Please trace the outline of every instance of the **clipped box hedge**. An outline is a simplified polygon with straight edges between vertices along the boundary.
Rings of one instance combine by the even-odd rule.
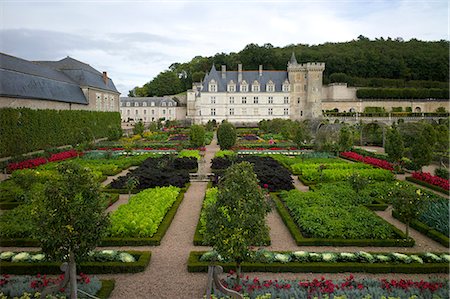
[[[449,273],[449,268],[447,263],[408,264],[386,263],[387,264],[369,263],[345,262],[338,262],[334,263],[328,262],[292,262],[284,263],[276,262],[270,263],[243,262],[241,266],[242,272],[266,272],[279,273],[283,272],[304,273],[312,272],[313,273],[331,273],[354,272],[379,273]],[[187,266],[188,272],[208,272],[208,266],[212,263],[200,261],[200,258],[206,251],[192,251],[189,256]],[[219,262],[215,264],[222,266],[225,273],[231,270],[235,270],[235,263],[221,263]]]
[[[126,263],[122,262],[82,262],[77,265],[77,272],[80,272],[88,274],[104,274],[127,273],[132,273],[143,272],[149,264],[151,257],[151,252],[147,251],[126,251],[131,254],[136,258],[135,262]],[[0,274],[26,275],[47,274],[61,274],[60,266],[62,264],[58,262],[38,262],[34,263],[20,262],[10,262],[0,261]]]
[[[424,223],[416,219],[412,221],[411,220],[410,227],[416,230],[437,242],[448,248],[450,247],[450,241],[449,237],[436,230]],[[402,222],[405,222],[401,218],[396,211],[392,211],[392,216]]]
[[[91,137],[100,138],[108,136],[108,131],[112,128],[120,128],[121,120],[119,112],[84,111],[80,110],[56,110],[44,109],[46,110],[23,108],[0,108],[0,126],[2,129],[2,134],[0,134],[0,156],[17,155],[47,148],[79,143],[88,133]]]
[[[101,299],[105,299],[109,298],[115,286],[115,280],[101,280],[102,285],[100,290],[95,294],[95,296]]]
[[[416,179],[412,177],[408,176],[407,178],[406,176],[406,180],[417,184],[428,188],[441,193],[447,196],[450,194],[450,191],[448,191],[438,186],[433,185],[428,183],[421,180]]]
[[[389,247],[410,247],[414,246],[415,242],[413,239],[406,239],[406,235],[401,230],[390,224],[399,239],[374,240],[372,239],[336,239],[314,238],[307,238],[302,235],[300,229],[292,218],[288,210],[280,198],[274,193],[272,193],[272,198],[275,203],[276,208],[283,221],[294,239],[297,245],[302,246],[357,246],[364,247],[368,246]]]

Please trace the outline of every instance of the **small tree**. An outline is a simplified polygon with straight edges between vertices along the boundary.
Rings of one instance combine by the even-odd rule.
[[[129,200],[131,196],[131,192],[139,185],[139,179],[137,177],[133,176],[128,176],[128,177],[125,184],[128,192],[128,198]]]
[[[424,134],[421,134],[416,138],[415,143],[411,148],[411,154],[413,162],[421,169],[423,166],[427,165],[431,162],[433,154],[432,150],[433,150],[432,144],[430,144],[430,142],[426,137]]]
[[[417,218],[421,211],[424,205],[423,194],[419,188],[415,191],[405,187],[405,186],[398,184],[396,188],[393,191],[393,208],[405,222],[406,226],[406,237],[409,238],[409,226],[411,221]]]
[[[222,122],[218,129],[217,133],[218,143],[220,147],[222,150],[231,148],[231,147],[235,145],[237,136],[235,128],[232,124],[226,121]]]
[[[142,121],[140,121],[134,124],[136,125],[133,128],[133,134],[138,135],[142,135],[145,129],[145,127]]]
[[[348,126],[344,126],[340,128],[339,136],[338,147],[340,151],[347,151],[351,149],[353,145],[353,138],[352,133],[349,127]]]
[[[31,217],[35,225],[34,237],[40,241],[42,250],[49,258],[69,263],[70,299],[77,298],[76,263],[97,246],[104,235],[104,230],[110,223],[104,209],[105,203],[98,183],[90,170],[72,162],[67,162],[57,166],[57,175],[36,191],[32,200],[32,210]]]
[[[300,124],[296,127],[293,140],[296,143],[297,147],[300,147],[305,144],[305,142],[309,141],[311,138],[311,137],[306,128],[304,124]]]
[[[358,194],[369,182],[369,180],[362,176],[358,173],[354,172],[356,173],[354,173],[348,177],[348,181],[354,191]]]
[[[389,158],[396,162],[400,161],[403,156],[404,152],[404,143],[402,138],[399,132],[396,128],[392,128],[387,131],[385,145],[385,152],[388,154]]]
[[[270,209],[263,192],[258,185],[258,181],[254,172],[251,164],[247,162],[241,162],[243,163],[233,164],[226,172],[218,187],[218,195],[216,203],[209,206],[206,210],[206,225],[204,237],[206,242],[213,245],[213,247],[221,256],[230,260],[235,261],[237,277],[239,284],[240,272],[240,264],[248,257],[251,245],[262,245],[264,241],[268,237],[269,229],[266,223],[265,218]]]
[[[189,135],[190,143],[192,147],[200,147],[204,145],[205,143],[205,130],[203,126],[199,125],[192,125],[190,129]]]

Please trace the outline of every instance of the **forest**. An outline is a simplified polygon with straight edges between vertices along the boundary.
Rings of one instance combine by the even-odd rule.
[[[401,38],[392,39],[377,38],[373,41],[361,35],[356,39],[348,42],[332,43],[326,43],[318,45],[293,44],[282,47],[275,47],[268,43],[261,46],[256,44],[249,44],[242,50],[236,53],[218,53],[210,57],[195,56],[191,61],[183,63],[176,62],[170,65],[168,70],[164,70],[152,80],[140,87],[136,87],[129,92],[129,96],[158,96],[175,94],[183,92],[192,87],[192,82],[199,82],[210,69],[213,63],[219,71],[221,65],[226,65],[227,70],[236,70],[239,63],[243,64],[243,70],[257,70],[261,63],[265,70],[286,70],[288,61],[294,52],[299,63],[312,62],[325,62],[326,66],[324,73],[324,84],[335,82],[345,82],[352,86],[409,88],[433,88],[448,89],[449,71],[449,42],[445,40],[435,41],[422,41],[415,39],[405,41]]]

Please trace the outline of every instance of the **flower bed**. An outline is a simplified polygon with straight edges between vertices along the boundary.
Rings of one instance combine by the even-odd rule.
[[[393,171],[394,169],[393,165],[389,162],[385,160],[380,159],[367,156],[365,157],[361,155],[354,152],[348,151],[350,152],[344,152],[340,153],[341,157],[355,161],[357,161],[372,165],[376,167],[382,168],[388,170]]]
[[[280,200],[276,194],[272,194],[277,210],[286,225],[297,245],[320,246],[378,246],[382,247],[399,246],[412,247],[415,241],[411,238],[407,239],[404,233],[372,212],[363,207],[356,209],[339,210],[346,214],[348,219],[350,219],[353,226],[360,226],[361,231],[352,227],[347,223],[339,221],[340,214],[334,220],[332,215],[336,215],[336,211],[332,209],[324,209],[317,205],[313,210],[310,218],[307,222],[311,222],[312,226],[308,228],[310,233],[314,232],[319,235],[310,237],[304,235],[304,233],[299,227],[297,223],[298,217],[292,215],[282,200]],[[330,218],[326,227],[320,222],[323,217]],[[352,237],[348,230],[344,232],[344,226],[355,233],[351,233],[361,237],[358,238]],[[332,234],[336,236],[342,232],[342,237],[327,238],[326,235]],[[353,217],[363,218],[359,225]],[[367,210],[362,214],[351,214],[362,212],[361,208]],[[373,231],[362,226],[368,224]],[[378,239],[369,238],[369,236],[377,235]],[[325,211],[330,210],[331,215],[328,215]],[[336,221],[338,222],[335,227],[333,226]],[[373,221],[368,223],[368,219]],[[321,196],[316,196],[320,199]]]
[[[275,160],[270,157],[251,156],[239,157],[233,160],[226,156],[222,158],[213,158],[211,167],[218,176],[235,161],[237,163],[244,161],[251,163],[258,178],[261,187],[267,184],[269,191],[289,190],[294,189],[291,176],[288,170],[286,169]]]
[[[217,187],[211,187],[211,184],[209,184],[205,194],[205,197],[203,201],[202,208],[200,215],[199,220],[197,224],[194,236],[194,240],[193,242],[195,246],[207,246],[210,244],[205,244],[203,239],[203,235],[205,230],[206,222],[205,210],[209,205],[214,204],[217,198],[217,194],[218,190]],[[269,246],[271,242],[270,237],[271,236],[267,236],[266,240],[264,240],[262,244],[253,244],[256,246]]]
[[[119,177],[109,184],[106,188],[109,192],[129,193],[126,187],[127,180],[131,177],[137,178],[139,183],[135,189],[140,190],[157,187],[168,186],[175,186],[181,188],[185,186],[189,181],[189,171],[194,171],[198,166],[196,158],[188,157],[171,159],[171,157],[162,157],[158,158],[147,158],[138,168],[131,171],[124,176]]]
[[[36,293],[41,293],[45,286],[59,285],[64,279],[64,273],[56,277],[48,277],[45,273],[44,275],[38,274],[34,276],[14,276],[5,274],[0,277],[0,298],[38,298]],[[96,277],[90,277],[81,272],[77,278],[77,288],[89,294],[94,295],[100,299],[109,297],[114,287],[114,280],[100,280]],[[56,295],[59,299],[63,295],[65,299],[69,297],[69,287],[64,290],[59,291]]]
[[[31,207],[28,205],[22,205],[19,207],[7,212],[0,216],[0,226],[3,228],[0,231],[0,242],[2,246],[15,247],[35,247],[39,246],[38,241],[31,238],[32,233],[34,229],[33,223],[29,220],[29,215],[31,212]],[[160,222],[156,232],[154,233],[152,237],[141,237],[137,236],[125,237],[107,237],[102,240],[101,246],[140,246],[147,245],[154,246],[159,245],[175,215],[178,208],[182,201],[186,188],[181,189],[175,201],[168,210],[163,218]]]
[[[119,273],[135,273],[144,271],[150,262],[151,252],[147,251],[127,251],[127,253],[134,257],[135,261],[129,262],[105,260],[97,261],[86,261],[77,264],[77,271],[80,272],[94,274]],[[32,262],[27,260],[19,261],[8,261],[0,260],[0,274],[14,274],[18,275],[33,274],[61,274],[60,265],[62,263],[47,261],[38,261]],[[19,253],[23,256],[26,256],[22,253]]]
[[[351,175],[357,174],[362,177],[374,181],[393,181],[395,177],[392,172],[384,169],[328,169],[324,168],[323,170],[319,171],[312,169],[307,169],[303,170],[301,175],[299,175],[299,179],[306,185],[310,185],[319,183],[324,182],[333,182],[340,181],[348,179]]]
[[[409,223],[410,227],[422,233],[423,234],[439,243],[448,248],[450,247],[450,240],[448,235],[448,231],[444,234],[432,227],[431,227],[425,223],[420,221],[421,220],[414,219]],[[403,222],[405,221],[394,211],[392,211],[392,216],[397,219]]]
[[[411,255],[396,253],[370,253],[366,252],[348,253],[319,253],[299,251],[297,252],[271,252],[263,250],[263,251],[253,253],[253,257],[241,264],[242,272],[285,272],[306,273],[310,272],[317,273],[365,272],[368,273],[449,273],[449,255],[442,259],[442,254],[424,253]],[[207,272],[208,267],[212,262],[203,256],[206,254],[211,254],[204,251],[192,251],[189,256],[188,263],[188,272]],[[235,263],[231,261],[223,261],[215,261],[214,264],[222,266],[226,272],[235,268]],[[437,257],[436,261],[433,257]]]
[[[337,298],[341,299],[360,298],[422,298],[427,298],[442,299],[447,298],[449,290],[448,284],[448,280],[415,281],[402,279],[398,280],[374,279],[356,279],[351,273],[347,278],[339,280],[327,280],[324,276],[310,280],[259,280],[258,277],[251,278],[248,276],[242,278],[239,285],[231,270],[224,282],[227,287],[236,291],[244,294],[245,298],[252,299],[256,298],[260,299],[281,298]],[[214,299],[225,298],[222,294],[219,292],[211,297]]]
[[[412,178],[425,183],[438,187],[443,190],[441,192],[447,193],[450,189],[450,184],[449,180],[436,176],[431,175],[430,173],[424,172],[415,172],[413,173],[412,174]]]
[[[83,154],[81,153],[80,153],[75,150],[71,150],[63,152],[53,154],[47,159],[42,157],[36,158],[14,163],[9,163],[7,166],[7,171],[10,172],[20,169],[34,168],[40,165],[45,164],[49,162],[53,162],[60,161],[75,157],[76,157]]]

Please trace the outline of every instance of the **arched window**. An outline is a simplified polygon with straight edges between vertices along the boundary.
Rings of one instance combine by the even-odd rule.
[[[415,113],[421,113],[422,112],[420,107],[416,107],[415,109]]]

